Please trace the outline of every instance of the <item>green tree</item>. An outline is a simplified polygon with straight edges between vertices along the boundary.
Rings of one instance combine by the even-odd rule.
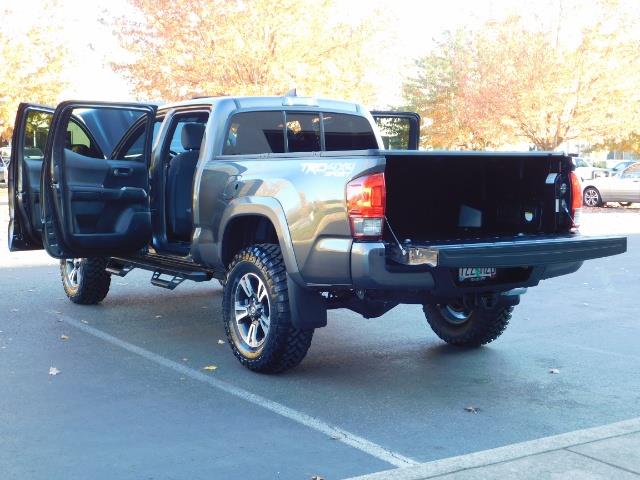
[[[0,35],[0,141],[7,141],[11,138],[16,110],[19,103],[25,101],[53,105],[66,85],[63,73],[67,51],[66,47],[58,38],[53,18],[59,2],[54,0],[45,0],[39,4],[39,11],[29,12],[28,17],[14,6],[0,9],[1,24]]]
[[[378,64],[374,56],[382,50],[381,44],[375,45],[374,13],[358,22],[336,20],[336,2],[329,0],[319,0],[311,4],[294,0],[271,1],[267,0],[226,1],[218,0],[176,0],[164,3],[161,9],[155,0],[129,0],[138,12],[136,16],[118,19],[115,24],[115,31],[123,48],[131,54],[127,60],[114,62],[115,69],[123,73],[141,98],[176,100],[198,95],[281,95],[294,86],[303,94],[313,94],[367,101],[373,98],[375,92],[368,75]]]

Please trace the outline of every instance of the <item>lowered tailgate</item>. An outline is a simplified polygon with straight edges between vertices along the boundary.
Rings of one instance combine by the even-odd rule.
[[[449,242],[409,243],[402,246],[390,245],[387,249],[387,255],[390,260],[405,265],[423,265],[447,267],[505,267],[538,266],[559,263],[570,263],[620,254],[627,250],[627,237],[591,237],[578,235],[550,236],[536,236],[500,238],[490,242],[485,240],[467,241],[463,243]]]

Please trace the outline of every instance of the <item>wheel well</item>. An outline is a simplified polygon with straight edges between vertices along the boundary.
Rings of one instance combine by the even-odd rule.
[[[225,266],[229,264],[237,253],[242,249],[253,244],[260,243],[269,243],[278,244],[278,237],[274,226],[270,220],[266,217],[261,215],[246,215],[233,218],[226,227],[223,238],[221,257]]]

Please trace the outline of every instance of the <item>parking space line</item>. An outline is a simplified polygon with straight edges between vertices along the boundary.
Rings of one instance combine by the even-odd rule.
[[[145,359],[172,370],[253,404],[321,433],[335,440],[357,449],[371,456],[400,468],[418,465],[420,463],[415,460],[385,448],[360,436],[311,416],[231,384],[178,363],[113,336],[67,316],[53,312],[48,312],[63,322],[90,335],[135,354]]]

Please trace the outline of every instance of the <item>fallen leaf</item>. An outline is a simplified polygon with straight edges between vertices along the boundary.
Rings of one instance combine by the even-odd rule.
[[[209,371],[213,371],[217,370],[218,367],[215,365],[208,365],[204,367],[203,366],[202,370]]]
[[[70,338],[66,335],[62,334],[60,337],[61,340],[65,341],[69,339]]]
[[[475,414],[479,413],[480,409],[480,408],[473,406],[467,406],[469,407],[465,407],[464,410],[470,413],[474,413]]]
[[[155,318],[162,318],[162,315],[155,315]]]
[[[225,343],[225,341],[221,339],[219,339],[217,343],[220,345],[224,345]]]
[[[549,371],[550,374],[559,374],[560,372],[560,370],[556,368],[550,368]]]
[[[50,367],[49,371],[49,375],[54,376],[58,375],[60,372],[61,374],[60,370],[55,367]]]

